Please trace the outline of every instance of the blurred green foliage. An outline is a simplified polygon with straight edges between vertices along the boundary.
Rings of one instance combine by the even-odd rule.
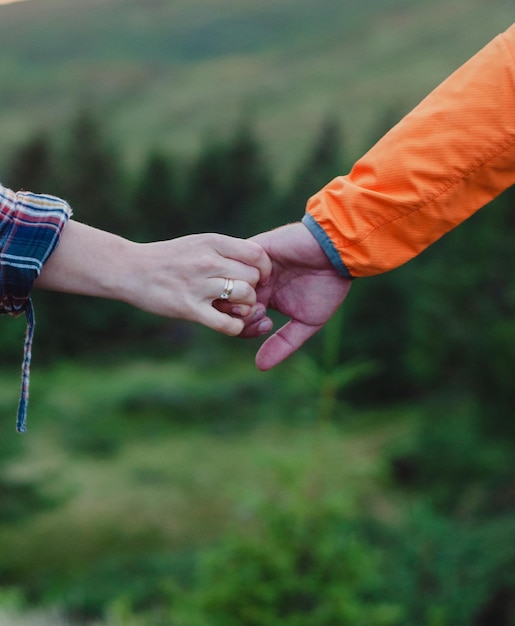
[[[232,343],[192,324],[155,318],[121,304],[40,292],[34,294],[38,320],[28,437],[2,436],[0,454],[0,586],[13,590],[4,595],[30,604],[56,605],[74,623],[147,626],[311,624],[385,626],[513,626],[515,611],[515,488],[512,372],[515,361],[513,219],[513,189],[507,192],[408,265],[384,276],[356,282],[344,307],[301,353],[270,374],[258,373],[251,360],[257,343]],[[331,117],[321,121],[319,134],[287,185],[274,179],[250,118],[244,118],[225,140],[209,141],[194,159],[152,150],[138,172],[127,171],[102,119],[82,108],[68,129],[67,140],[56,142],[39,133],[16,152],[3,183],[63,195],[73,204],[76,218],[141,241],[209,229],[245,236],[301,216],[303,199],[351,161],[343,131]],[[0,376],[0,407],[6,416],[15,411],[23,324],[4,318],[0,329],[6,373]]]
[[[188,617],[182,617],[184,599],[179,601],[179,624],[190,624],[259,626],[265,624],[389,625],[409,626],[413,624],[469,626],[474,623],[511,624],[509,614],[487,623],[488,601],[494,590],[509,588],[513,583],[515,521],[510,518],[480,525],[458,523],[435,513],[426,504],[414,507],[400,524],[389,525],[355,513],[351,517],[341,504],[306,500],[301,507],[289,507],[276,502],[259,511],[260,522],[252,534],[234,533],[200,560],[198,581],[191,595],[186,595],[186,604],[191,610]]]
[[[0,402],[5,424],[0,442],[0,622],[14,626],[208,626],[212,625],[515,626],[515,385],[514,192],[513,188],[406,266],[387,275],[356,282],[340,314],[300,354],[270,374],[258,373],[251,363],[256,344],[235,345],[186,323],[154,318],[121,304],[40,292],[34,294],[38,319],[28,436],[19,438],[8,425],[17,401],[24,320],[1,320]],[[1,8],[3,184],[63,196],[71,202],[76,218],[143,242],[208,229],[245,236],[301,217],[306,198],[351,165],[366,133],[371,144],[429,89],[512,20],[510,0],[464,4],[461,0],[321,2],[202,3],[139,0],[104,2],[58,0]],[[99,106],[83,106],[71,120],[75,101]],[[352,111],[352,128],[342,126],[348,111]]]
[[[292,506],[274,503],[257,512],[258,519],[252,535],[241,533],[231,535],[200,561],[198,582],[192,594],[186,597],[186,605],[192,605],[189,617],[181,617],[178,623],[212,626],[310,625],[331,626],[335,624],[349,626],[359,623],[385,625],[398,624],[399,608],[372,601],[371,596],[379,581],[376,574],[378,565],[377,555],[372,547],[347,520],[347,508],[339,503],[329,503],[316,499]],[[182,608],[179,600],[179,615]]]

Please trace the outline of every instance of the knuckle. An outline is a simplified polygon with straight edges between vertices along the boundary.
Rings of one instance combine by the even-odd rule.
[[[260,273],[258,269],[254,267],[250,269],[250,272],[249,283],[254,286],[259,282],[260,277]]]
[[[263,248],[258,244],[254,242],[249,241],[248,243],[250,246],[250,253],[251,257],[254,262],[259,262],[263,259],[264,253]]]
[[[242,296],[245,301],[245,302],[250,303],[248,302],[254,303],[256,300],[256,295],[255,291],[250,284],[245,282],[244,284],[243,282],[243,290]]]
[[[211,270],[213,266],[213,260],[208,253],[205,252],[198,255],[196,259],[196,265],[197,271],[204,273]]]

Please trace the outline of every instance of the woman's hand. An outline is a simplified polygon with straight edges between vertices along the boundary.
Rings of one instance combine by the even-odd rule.
[[[215,330],[230,335],[238,335],[244,328],[243,318],[249,315],[256,300],[256,286],[267,284],[271,271],[271,263],[261,246],[253,242],[217,234],[198,234],[161,242],[136,245],[127,291],[126,301],[150,312],[169,317],[178,317],[201,323]],[[224,300],[220,300],[226,286],[226,278],[233,282],[231,294]]]
[[[198,322],[225,334],[238,335],[244,328],[243,318],[247,317],[256,301],[256,286],[266,284],[271,274],[271,262],[261,246],[254,242],[216,234],[197,234],[166,241],[141,244],[132,242],[107,232],[70,220],[63,231],[59,245],[44,266],[40,276],[35,283],[37,287],[58,291],[120,300],[154,314]],[[232,293],[219,309],[212,305],[223,294],[227,278],[233,281]]]

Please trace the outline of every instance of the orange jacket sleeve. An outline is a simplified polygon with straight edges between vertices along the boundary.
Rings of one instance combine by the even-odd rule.
[[[515,182],[515,23],[509,29],[494,39],[435,89],[356,163],[348,175],[337,177],[309,199],[303,221],[319,241],[337,269],[344,275],[356,277],[378,274],[392,269],[411,259]]]

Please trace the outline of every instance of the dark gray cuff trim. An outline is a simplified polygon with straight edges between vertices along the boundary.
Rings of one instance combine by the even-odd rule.
[[[310,214],[305,214],[301,221],[308,229],[315,238],[322,248],[332,264],[340,275],[346,278],[352,279],[354,278],[350,273],[341,258],[333,243],[325,231]]]

